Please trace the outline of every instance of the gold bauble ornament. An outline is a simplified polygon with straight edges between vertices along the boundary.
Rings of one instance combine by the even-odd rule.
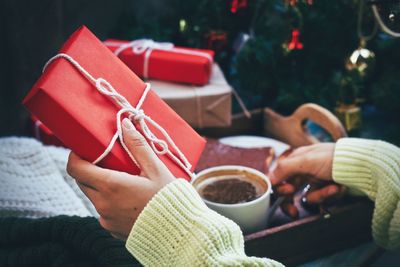
[[[364,77],[368,75],[373,71],[375,63],[375,56],[374,52],[366,48],[366,44],[365,41],[361,40],[360,45],[351,55],[347,58],[345,66],[348,71],[356,71],[362,77]]]
[[[347,131],[349,132],[360,129],[362,125],[362,115],[361,108],[354,104],[347,105],[345,104],[340,104],[335,108],[335,112],[337,116],[344,126]]]

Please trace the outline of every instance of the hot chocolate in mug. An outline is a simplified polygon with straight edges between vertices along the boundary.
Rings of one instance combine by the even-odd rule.
[[[250,233],[266,229],[269,215],[275,208],[270,208],[270,198],[272,191],[271,183],[268,177],[259,171],[248,167],[232,165],[212,167],[199,172],[191,183],[198,192],[208,207],[237,223],[241,228],[244,233]]]

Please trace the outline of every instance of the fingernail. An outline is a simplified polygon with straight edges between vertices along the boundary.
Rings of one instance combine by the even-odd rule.
[[[128,118],[124,118],[122,122],[123,127],[127,130],[134,130],[135,128],[133,124]]]

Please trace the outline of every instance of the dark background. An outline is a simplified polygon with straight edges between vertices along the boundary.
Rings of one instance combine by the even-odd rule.
[[[302,38],[304,50],[288,52],[281,48],[290,38],[291,29],[297,24],[293,10],[283,8],[284,1],[248,1],[249,7],[235,15],[229,12],[229,0],[117,0],[113,1],[99,0],[43,0],[39,1],[19,0],[0,0],[0,136],[19,135],[29,135],[28,113],[20,102],[41,74],[41,70],[46,61],[55,54],[71,33],[84,24],[101,39],[112,37],[130,40],[147,36],[162,41],[172,41],[177,44],[204,48],[204,33],[217,29],[228,34],[228,43],[216,57],[231,85],[242,95],[249,108],[269,106],[283,114],[288,114],[303,103],[312,101],[333,111],[341,92],[341,81],[351,74],[344,70],[344,61],[358,45],[356,26],[358,5],[354,0],[327,1],[314,1],[313,7],[302,3],[297,10],[302,14]],[[398,78],[399,38],[391,38],[379,31],[377,35],[369,44],[369,48],[376,53],[376,62],[373,73],[360,88],[362,98],[366,99],[362,129],[355,136],[385,140],[400,145],[400,127],[398,115],[400,111],[400,83]],[[256,28],[257,35],[237,57],[231,48],[238,33],[247,31],[258,2],[265,4]],[[185,18],[190,26],[185,33],[177,32],[180,18]],[[371,23],[372,19],[367,16],[364,21]],[[371,25],[366,25],[367,33]]]

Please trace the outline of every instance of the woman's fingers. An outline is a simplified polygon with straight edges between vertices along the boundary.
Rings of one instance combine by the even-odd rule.
[[[341,193],[341,191],[340,186],[333,184],[331,184],[317,190],[309,192],[306,196],[306,199],[308,203],[315,204],[319,204],[326,200],[327,199],[332,197]]]
[[[332,180],[332,164],[335,145],[334,143],[320,143],[312,145],[301,147],[294,150],[289,150],[285,152],[279,157],[276,168],[272,170],[269,174],[272,184],[275,185],[293,176],[301,176],[305,175],[314,177],[320,180]]]
[[[295,186],[289,183],[284,183],[277,185],[274,189],[274,191],[279,195],[287,195],[295,193],[296,189]]]
[[[297,219],[299,215],[298,209],[297,208],[294,204],[294,201],[293,196],[290,196],[286,198],[285,199],[280,206],[283,212],[284,213],[293,219]]]
[[[142,135],[138,132],[130,121],[125,119],[122,127],[124,142],[132,156],[138,164],[141,170],[141,176],[132,175],[127,173],[108,169],[104,169],[82,159],[73,153],[70,154],[67,169],[68,173],[75,178],[79,187],[90,200],[93,204],[100,215],[100,224],[118,238],[126,238],[131,230],[132,226],[140,213],[153,196],[165,185],[176,179],[153,151]]]
[[[278,162],[276,166],[269,174],[270,179],[272,184],[275,185],[280,183],[295,175],[302,175],[307,174],[310,172],[310,168],[309,163],[306,158],[298,156],[296,157],[291,157],[285,158],[279,161]]]
[[[89,188],[94,191],[102,193],[102,192],[112,190],[113,188],[125,185],[128,183],[133,188],[137,188],[139,191],[142,186],[144,182],[149,180],[143,177],[127,174],[125,173],[99,167],[87,161],[82,159],[71,151],[69,158],[67,167],[67,171],[76,181],[84,193],[88,192],[88,190],[84,191],[82,187]],[[92,203],[97,201],[92,199]]]
[[[72,151],[69,156],[67,167],[67,172],[73,177],[74,177],[77,182],[88,186],[92,188],[97,190],[100,184],[101,184],[111,176],[112,171],[110,170],[99,167],[87,161],[82,159],[74,153]]]
[[[133,124],[129,119],[125,118],[122,122],[123,135],[124,141],[127,147],[139,165],[140,169],[145,173],[148,178],[157,178],[163,176],[167,173],[169,173],[169,171],[164,164],[158,157],[154,152],[140,132],[138,132]]]

